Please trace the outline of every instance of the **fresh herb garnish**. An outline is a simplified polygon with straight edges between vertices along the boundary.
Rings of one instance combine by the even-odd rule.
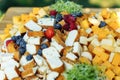
[[[77,65],[73,65],[75,66],[71,69],[65,72],[65,74],[66,80],[106,80],[106,78],[103,71],[102,71],[96,66],[95,66],[88,64],[75,64]]]
[[[71,1],[66,1],[66,2],[62,0],[59,0],[54,4],[49,7],[53,10],[55,10],[59,12],[63,12],[64,11],[70,13],[81,12],[82,8],[82,6]]]

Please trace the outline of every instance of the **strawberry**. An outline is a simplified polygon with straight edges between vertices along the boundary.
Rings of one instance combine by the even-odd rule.
[[[50,40],[54,35],[54,28],[50,27],[44,32],[46,33],[44,33],[46,37]]]
[[[56,10],[51,10],[50,12],[50,16],[56,16],[57,12]]]
[[[13,41],[14,40],[8,40],[6,41],[6,45],[7,47],[9,43]]]

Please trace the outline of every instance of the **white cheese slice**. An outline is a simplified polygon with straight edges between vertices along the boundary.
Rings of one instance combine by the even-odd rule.
[[[98,39],[96,38],[94,38],[91,42],[91,43],[94,47],[99,46],[100,46],[100,43]]]
[[[38,69],[38,71],[42,74],[46,74],[48,69],[48,67],[46,66],[40,66]]]
[[[29,38],[30,37],[26,34],[28,33],[26,33],[23,38],[25,42],[26,41],[27,42]]]
[[[40,37],[30,37],[27,42],[30,44],[36,45],[40,45]]]
[[[50,47],[42,50],[43,55],[45,58],[54,57],[60,57],[60,55],[57,50],[53,47]]]
[[[39,31],[43,28],[40,26],[32,20],[28,21],[25,25],[25,27],[26,27],[30,30],[35,31]]]
[[[7,53],[0,53],[0,60],[3,62],[8,61],[13,58],[13,54]]]
[[[74,53],[70,52],[71,53],[67,53],[66,58],[70,59],[70,60],[74,61],[78,58],[77,57]]]
[[[47,15],[46,11],[42,8],[41,8],[38,13],[40,17],[40,18],[45,16],[46,15]]]
[[[42,26],[54,26],[55,20],[54,18],[41,18],[39,19],[38,20],[38,24]]]
[[[33,55],[34,54],[36,54],[36,46],[32,44],[26,44],[26,51]]]
[[[99,21],[93,17],[92,18],[88,18],[88,21],[92,24],[96,26],[99,26],[100,22],[101,21]]]
[[[59,75],[59,73],[57,72],[50,72],[47,76],[47,80],[56,80],[56,79]]]
[[[74,30],[70,31],[67,38],[65,42],[66,46],[73,46],[73,44],[78,34],[78,31],[77,30]]]
[[[113,45],[113,40],[111,39],[102,39],[101,44],[102,45],[114,46]]]
[[[64,47],[56,42],[54,38],[52,38],[51,46],[56,48],[58,52],[62,52],[61,51]]]
[[[5,75],[4,71],[0,70],[0,78],[1,80],[5,80]]]
[[[92,31],[92,29],[91,28],[87,28],[86,31],[86,33],[90,34]]]
[[[73,68],[73,65],[65,61],[63,61],[65,66],[65,69],[68,70]]]
[[[88,52],[82,52],[81,56],[88,58],[90,60],[92,60],[92,54]]]
[[[5,68],[5,70],[4,71],[8,79],[9,80],[13,80],[11,79],[15,78],[19,76],[14,67],[7,66],[9,67]]]

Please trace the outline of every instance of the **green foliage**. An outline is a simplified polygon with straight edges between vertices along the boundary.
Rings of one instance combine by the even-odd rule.
[[[105,77],[103,72],[96,66],[91,65],[87,64],[76,64],[73,68],[67,71],[66,70],[65,77],[66,75],[66,80],[106,80],[106,77]]]

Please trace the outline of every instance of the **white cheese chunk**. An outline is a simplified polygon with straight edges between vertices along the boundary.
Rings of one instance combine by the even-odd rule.
[[[96,46],[100,46],[100,43],[98,39],[96,38],[94,38],[91,42],[91,44],[95,47]]]
[[[70,31],[67,38],[65,42],[66,46],[73,46],[73,44],[78,34],[78,31],[77,30],[74,30]]]
[[[31,54],[36,54],[36,46],[32,44],[26,44],[26,51],[30,53]]]
[[[87,37],[83,36],[80,36],[79,42],[82,44],[87,45],[88,44]]]
[[[52,38],[51,46],[56,48],[58,52],[62,52],[61,51],[64,47],[56,42],[55,39]]]
[[[11,80],[14,78],[18,77],[18,73],[16,71],[14,67],[9,67],[8,65],[7,69],[6,67],[4,71],[8,79]]]
[[[17,36],[21,35],[20,31],[17,31],[15,34],[15,36]]]
[[[26,27],[30,30],[35,31],[39,31],[43,28],[42,27],[38,25],[38,24],[31,20],[29,21],[25,24],[25,28]]]
[[[30,44],[36,45],[40,45],[40,37],[30,37],[27,42]]]
[[[77,53],[80,57],[82,50],[82,48],[80,44],[78,43],[80,42],[74,42],[73,47],[73,53]]]
[[[3,63],[4,62],[8,61],[13,58],[13,54],[7,53],[0,53],[0,59]]]
[[[48,67],[46,66],[40,66],[38,69],[38,71],[42,74],[46,74],[48,70]]]
[[[115,47],[114,52],[120,52],[120,47]]]
[[[23,38],[25,42],[26,41],[27,42],[29,38],[30,37],[26,34],[28,33],[26,33]]]
[[[57,50],[53,47],[50,47],[42,50],[43,55],[45,58],[54,57],[60,57],[60,55]]]
[[[55,19],[53,18],[41,18],[39,19],[38,20],[38,24],[42,26],[54,26]]]
[[[47,60],[48,63],[52,69],[60,68],[63,64],[63,63],[60,59],[59,57],[48,57]]]
[[[101,44],[102,45],[114,46],[113,45],[113,40],[111,39],[102,39]]]
[[[114,57],[115,53],[110,53],[110,56],[108,61],[111,62],[112,62],[112,61]]]
[[[47,76],[47,80],[56,80],[56,79],[59,75],[59,73],[57,72],[50,72]]]
[[[5,75],[4,71],[0,70],[0,80],[5,80]]]
[[[82,52],[81,56],[88,58],[90,60],[92,60],[92,54],[88,52]]]
[[[99,21],[93,17],[92,18],[88,18],[88,21],[92,24],[96,26],[99,26],[100,22],[101,21]]]
[[[65,61],[63,61],[65,66],[65,69],[68,70],[73,68],[73,65]]]
[[[77,57],[74,53],[70,52],[71,53],[67,53],[66,58],[70,59],[70,60],[74,61],[78,58]]]
[[[90,29],[89,27],[87,30],[86,28],[86,33],[90,34],[92,31],[91,27]]]
[[[40,17],[40,18],[45,16],[46,15],[47,15],[46,11],[42,8],[41,8],[38,13]]]

